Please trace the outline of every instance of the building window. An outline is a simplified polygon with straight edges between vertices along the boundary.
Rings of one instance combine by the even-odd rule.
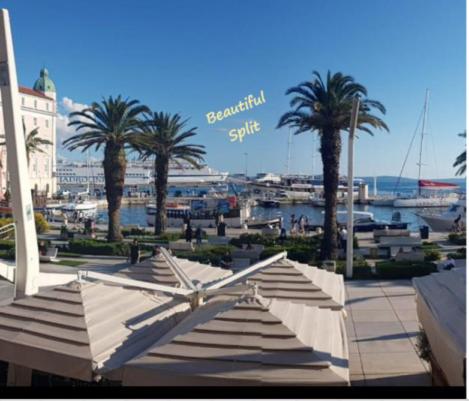
[[[46,103],[46,110],[49,111],[49,103]]]
[[[50,127],[49,126],[49,119],[48,121],[46,118],[45,123],[46,128]]]
[[[34,118],[33,121],[33,125],[36,126],[37,124],[37,118]]]
[[[34,100],[34,108],[37,108],[37,100]]]
[[[26,98],[22,97],[22,106],[26,105],[25,104],[25,99]]]

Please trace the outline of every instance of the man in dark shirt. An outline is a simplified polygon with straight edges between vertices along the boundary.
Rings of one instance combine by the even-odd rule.
[[[139,259],[140,253],[140,247],[138,242],[135,238],[131,246],[130,247],[130,262],[132,265],[137,263]]]

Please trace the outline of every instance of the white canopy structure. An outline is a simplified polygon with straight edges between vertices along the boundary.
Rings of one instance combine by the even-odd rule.
[[[416,300],[418,317],[428,339],[433,357],[444,374],[446,382],[452,386],[463,386],[464,382],[466,350],[466,269],[462,268],[436,273],[422,277],[413,279],[413,284],[416,290],[417,296]]]
[[[342,312],[266,298],[256,294],[237,297],[215,297],[197,309],[140,356],[125,364],[123,371],[123,386],[209,386],[266,385],[349,386],[348,354],[346,332]]]
[[[0,359],[19,366],[81,380],[90,381],[96,376],[120,366],[124,362],[146,349],[190,312],[189,303],[166,296],[156,296],[151,292],[98,282],[85,282],[75,281],[67,285],[55,287],[32,296],[16,300],[12,304],[0,308]]]
[[[116,272],[116,276],[127,277],[134,280],[138,280],[152,283],[185,288],[192,288],[190,283],[196,283],[205,286],[232,275],[230,270],[220,268],[184,259],[180,259],[170,255],[167,251],[163,249],[161,254],[134,265]],[[186,282],[186,277],[191,282]],[[181,270],[184,274],[179,274]]]

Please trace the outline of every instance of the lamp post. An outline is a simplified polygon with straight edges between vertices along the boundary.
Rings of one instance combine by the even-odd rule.
[[[245,177],[247,180],[248,174],[248,153],[246,152],[244,153],[245,159]]]
[[[355,97],[353,101],[348,144],[348,176],[347,199],[347,229],[346,264],[346,274],[347,278],[352,278],[353,274],[353,239],[354,235],[353,230],[353,174],[354,152],[354,137],[357,123],[359,108],[359,98]]]

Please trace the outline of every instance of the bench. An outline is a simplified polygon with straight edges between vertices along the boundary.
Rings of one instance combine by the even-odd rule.
[[[229,237],[223,236],[225,237],[217,236],[208,236],[208,243],[211,245],[228,245],[231,239]]]
[[[378,246],[380,248],[384,248],[389,249],[389,257],[394,258],[398,252],[404,253],[413,251],[415,247],[420,247],[422,240],[417,237],[407,236],[405,237],[381,237]]]
[[[419,262],[424,261],[425,255],[423,251],[424,250],[412,250],[408,252],[399,252],[399,250],[395,256],[395,261],[417,261]]]
[[[252,264],[251,263],[249,258],[232,258],[231,270],[234,272],[244,269],[250,266]]]
[[[58,249],[57,247],[53,247],[48,249],[45,255],[40,254],[40,261],[43,262],[58,262],[59,260],[58,258],[57,260]]]
[[[194,245],[192,242],[187,242],[184,240],[177,240],[179,241],[175,241],[169,242],[169,248],[170,250],[179,251],[193,251],[195,250]]]
[[[374,230],[373,233],[373,237],[375,241],[375,242],[379,242],[380,238],[383,237],[409,237],[410,235],[410,231],[408,230],[396,229],[386,229],[382,230]]]
[[[259,260],[260,256],[264,249],[264,245],[255,244],[251,245],[251,249],[247,249],[247,245],[243,243],[243,248],[241,249],[236,249],[232,251],[232,258],[235,258],[248,259],[253,263],[257,262]]]

